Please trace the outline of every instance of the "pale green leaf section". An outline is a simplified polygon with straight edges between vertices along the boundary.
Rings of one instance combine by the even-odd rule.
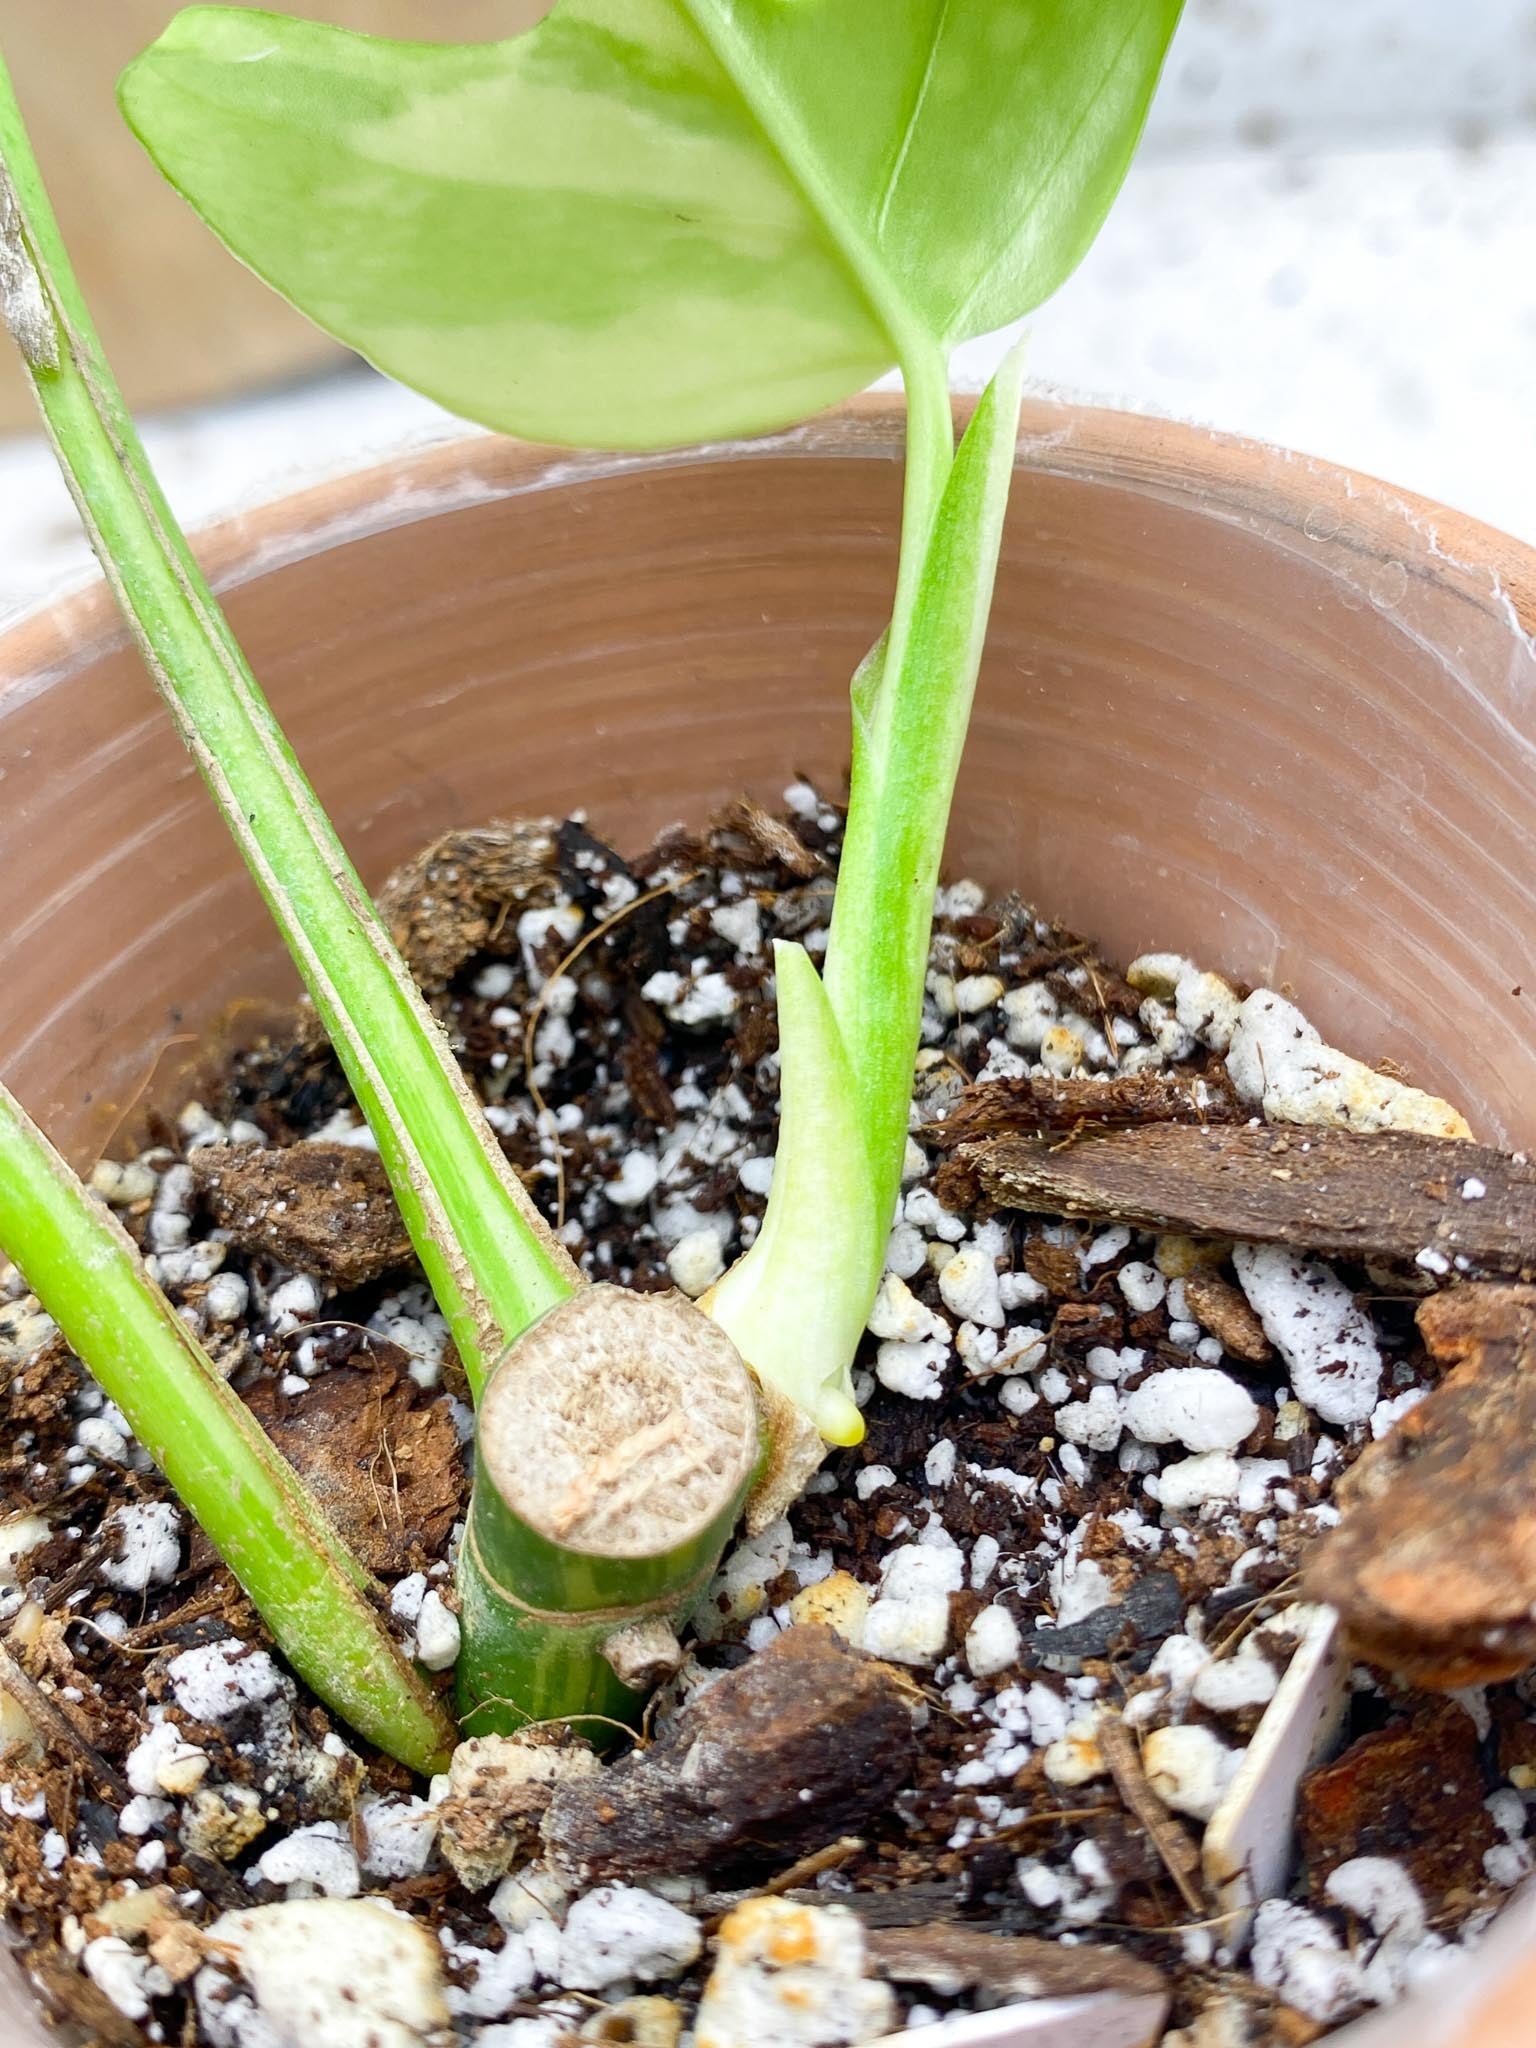
[[[316,321],[389,372],[471,419],[533,438],[618,448],[670,445],[784,426],[861,387],[889,366],[1023,314],[1054,290],[1081,257],[1122,181],[1180,0],[561,0],[544,23],[512,41],[476,46],[397,43],[236,7],[191,7],[123,74],[122,107],[157,163],[235,253]]]
[[[782,1072],[779,1133],[768,1212],[753,1246],[716,1285],[704,1304],[757,1373],[808,1412],[829,1443],[856,1443],[864,1431],[852,1394],[850,1366],[874,1293],[862,1283],[870,1271],[878,1279],[888,1220],[876,1207],[853,1075],[823,984],[802,946],[781,940],[774,945]]]
[[[149,1279],[128,1234],[87,1192],[6,1090],[0,1086],[0,1245],[21,1264],[29,1284],[236,1575],[297,1673],[359,1733],[420,1773],[443,1768],[456,1739],[453,1722],[394,1642],[381,1616],[382,1592],[357,1563],[238,1395],[223,1380],[184,1321]]]
[[[394,43],[237,8],[191,8],[123,75],[122,108],[160,167],[239,256],[319,323],[387,371],[469,418],[532,438],[618,448],[686,442],[780,425],[818,410],[889,368],[895,352],[831,240],[763,140],[748,108],[684,10],[665,0],[566,0],[545,23],[517,40],[485,47]]]

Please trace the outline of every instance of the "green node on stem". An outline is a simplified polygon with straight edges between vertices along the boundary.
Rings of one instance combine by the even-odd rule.
[[[504,1733],[544,1720],[634,1719],[655,1683],[682,1660],[674,1639],[706,1590],[763,1456],[762,1424],[752,1379],[730,1338],[680,1294],[644,1295],[600,1283],[554,1308],[513,1344],[490,1376],[478,1413],[476,1482],[458,1573],[465,1643],[457,1668],[460,1714],[467,1734]]]

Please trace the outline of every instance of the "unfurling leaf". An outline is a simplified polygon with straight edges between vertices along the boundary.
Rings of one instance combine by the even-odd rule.
[[[878,1269],[888,1220],[877,1212],[853,1073],[821,980],[802,946],[781,940],[774,945],[782,1067],[779,1135],[768,1212],[756,1241],[701,1303],[756,1371],[811,1416],[828,1442],[857,1443],[864,1427],[852,1394],[849,1368],[863,1328]]]

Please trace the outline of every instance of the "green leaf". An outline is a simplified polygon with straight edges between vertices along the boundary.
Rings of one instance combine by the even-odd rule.
[[[701,1303],[756,1372],[810,1415],[826,1440],[843,1445],[860,1441],[864,1425],[852,1395],[850,1368],[879,1276],[889,1216],[876,1206],[853,1071],[822,982],[802,946],[779,940],[774,947],[782,1070],[779,1131],[768,1211],[756,1241]]]
[[[1181,0],[562,0],[543,24],[511,41],[473,47],[391,42],[237,7],[191,7],[123,74],[122,108],[157,163],[232,249],[318,323],[387,371],[469,418],[530,437],[619,448],[665,445],[780,427],[848,394],[890,366],[1020,317],[1052,292],[1082,257],[1124,176]]]

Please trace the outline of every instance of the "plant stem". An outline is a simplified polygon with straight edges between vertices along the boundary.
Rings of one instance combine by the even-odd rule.
[[[930,539],[954,457],[954,433],[947,353],[937,342],[916,344],[904,359],[903,373],[907,404],[907,424],[897,587],[882,660],[868,680],[876,709],[895,692],[881,692],[879,685],[887,664],[899,675],[916,606]],[[856,699],[855,742],[860,722]]]
[[[471,1733],[508,1732],[533,1720],[633,1717],[657,1674],[639,1675],[622,1654],[638,1629],[680,1628],[707,1587],[762,1455],[761,1426],[751,1379],[730,1339],[686,1299],[595,1285],[543,1318],[513,1346],[492,1377],[479,1411],[476,1485],[458,1575],[466,1642],[457,1669],[461,1716]]]
[[[846,1445],[863,1435],[849,1369],[878,1287],[903,1164],[937,877],[986,628],[1014,452],[1021,368],[1016,350],[984,396],[955,456],[946,375],[939,357],[920,356],[909,371],[909,452],[900,575],[893,622],[853,680],[854,744],[851,798],[823,978],[797,948],[776,948],[782,1070],[780,1128],[767,1214],[756,1242],[703,1300],[760,1374],[812,1416],[825,1439]]]
[[[924,524],[903,536],[898,601],[883,655],[856,684],[853,761],[849,810],[824,971],[827,994],[851,1058],[881,1224],[888,1225],[900,1183],[937,880],[986,628],[1014,450],[1022,366],[1016,349],[979,404],[958,456],[954,455],[947,383],[924,358],[909,366],[909,505]]]
[[[416,1771],[438,1770],[455,1743],[453,1722],[392,1639],[373,1600],[383,1595],[358,1564],[239,1397],[224,1382],[187,1325],[149,1279],[128,1234],[89,1194],[10,1094],[0,1086],[0,1239],[21,1261],[28,1283],[230,1567],[299,1676],[361,1735]]]
[[[573,1292],[580,1276],[507,1165],[452,1056],[280,731],[157,485],[100,348],[47,201],[8,77],[0,62],[0,293],[67,482],[123,615],[286,940],[376,1137],[405,1222],[476,1392],[496,1355],[530,1320]]]

